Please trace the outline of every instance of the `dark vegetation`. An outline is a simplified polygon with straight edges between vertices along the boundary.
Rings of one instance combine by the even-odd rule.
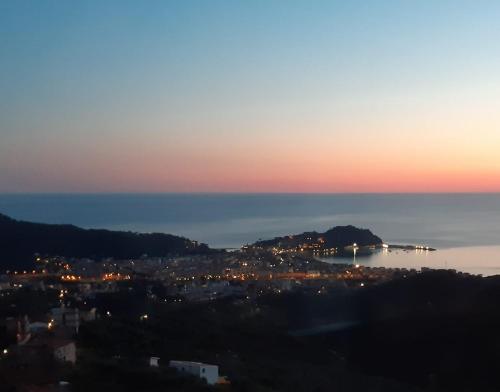
[[[67,372],[72,386],[70,391],[75,392],[100,391],[109,392],[158,392],[162,391],[189,392],[209,392],[214,390],[204,382],[194,377],[180,377],[175,370],[166,367],[158,368],[150,368],[146,362],[138,362],[123,361],[119,359],[105,359],[86,354],[80,356],[78,366],[71,372]]]
[[[360,391],[411,391],[417,388],[376,376],[367,376],[349,368],[347,364],[331,351],[319,345],[295,338],[289,334],[289,324],[282,309],[274,306],[272,297],[264,298],[257,303],[229,300],[200,304],[174,305],[154,305],[145,303],[143,309],[139,310],[136,303],[132,306],[133,311],[125,311],[114,294],[108,304],[112,316],[82,327],[79,344],[86,359],[83,370],[80,365],[73,382],[84,382],[89,391],[100,382],[89,364],[104,358],[115,358],[113,367],[141,368],[151,355],[161,357],[160,363],[164,366],[172,359],[201,361],[219,365],[222,374],[230,377],[232,391]],[[119,379],[111,391],[132,391],[130,384]],[[139,320],[140,312],[149,312],[148,320]],[[102,305],[108,296],[102,296],[98,300]],[[282,297],[293,301],[294,297]]]
[[[221,374],[228,376],[232,383],[230,391],[447,391],[500,391],[500,311],[500,277],[482,278],[445,271],[430,271],[415,276],[392,281],[382,285],[353,289],[343,289],[325,294],[295,292],[260,297],[255,300],[230,299],[193,304],[158,301],[150,292],[157,290],[147,281],[124,282],[119,293],[100,294],[87,306],[97,306],[101,314],[100,320],[82,325],[78,336],[79,360],[76,367],[67,369],[58,377],[72,382],[75,391],[93,390],[120,391],[200,391],[214,389],[193,378],[181,378],[166,367],[171,359],[202,361],[219,365]],[[0,298],[0,314],[1,318],[33,311],[33,306],[40,308],[39,315],[57,303],[55,292],[42,292],[24,288]],[[5,360],[0,360],[0,376],[4,381],[12,375]],[[147,366],[149,356],[160,356],[160,368],[152,369]],[[0,331],[1,341],[6,344],[5,331]],[[141,314],[148,314],[148,320],[140,319]]]
[[[71,225],[59,225],[35,223],[14,220],[0,213],[0,264],[5,268],[27,268],[32,265],[34,254],[37,253],[41,255],[99,259],[111,257],[118,259],[137,258],[146,255],[153,257],[175,254],[208,253],[212,251],[204,244],[199,244],[188,239],[168,234],[156,233],[149,234],[92,229],[88,230]]]
[[[82,327],[79,344],[86,358],[76,374],[86,379],[88,388],[92,387],[93,362],[115,357],[114,367],[142,366],[150,355],[162,357],[163,367],[170,359],[193,360],[219,364],[222,373],[231,379],[233,391],[414,391],[500,391],[500,311],[500,277],[484,278],[467,276],[446,271],[434,271],[387,283],[383,285],[316,295],[299,292],[261,297],[256,302],[245,300],[228,300],[199,304],[162,304],[148,301],[141,286],[118,294],[103,295],[96,299],[99,306],[110,309],[112,315]],[[139,321],[141,312],[148,312],[149,320]],[[127,383],[117,385],[116,390],[128,390]],[[138,296],[143,300],[127,301]],[[317,329],[325,325],[333,328]],[[296,330],[306,331],[295,335]]]
[[[276,299],[274,308],[284,310],[288,320],[293,320],[302,328],[319,324],[335,324],[344,321],[352,322],[353,326],[334,331],[301,337],[312,345],[334,350],[346,359],[350,366],[364,373],[394,379],[429,390],[450,391],[500,391],[500,314],[497,307],[500,302],[500,277],[485,278],[466,276],[447,271],[433,271],[381,285],[358,290],[355,294],[339,295],[308,301],[301,295]]]
[[[324,248],[341,248],[352,245],[355,243],[360,246],[379,245],[383,243],[382,239],[375,235],[368,229],[361,229],[350,225],[348,226],[337,226],[323,233],[315,232],[307,232],[291,236],[277,237],[273,239],[259,241],[253,245],[264,247],[270,247],[279,246],[287,248],[297,247],[306,244],[318,243],[322,238]]]

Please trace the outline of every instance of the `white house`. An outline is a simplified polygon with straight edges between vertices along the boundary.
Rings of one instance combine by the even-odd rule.
[[[63,362],[67,362],[75,364],[77,360],[76,347],[75,342],[70,339],[56,337],[49,334],[36,336],[26,344],[14,346],[18,357],[22,362],[23,366],[37,366],[47,358],[47,354],[52,355],[57,360]]]
[[[151,367],[159,367],[159,362],[160,358],[158,357],[150,357],[150,359],[149,363]]]
[[[171,360],[169,363],[169,367],[175,368],[178,372],[193,375],[205,379],[208,384],[213,385],[217,383],[219,379],[219,373],[218,366],[201,363],[197,362],[183,361],[179,361]]]

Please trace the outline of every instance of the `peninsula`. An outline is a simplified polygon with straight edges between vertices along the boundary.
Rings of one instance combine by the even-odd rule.
[[[330,229],[323,233],[314,231],[300,234],[274,238],[270,240],[258,241],[253,245],[265,248],[270,247],[279,247],[288,249],[297,247],[304,249],[317,249],[342,248],[355,245],[358,246],[382,246],[383,242],[381,238],[373,234],[370,230],[358,228],[349,224],[348,226],[337,226]]]
[[[299,251],[304,252],[311,251],[314,253],[340,253],[346,250],[351,251],[354,249],[373,248],[390,248],[408,250],[422,249],[432,251],[436,249],[421,245],[391,245],[387,244],[379,237],[367,229],[360,228],[350,225],[345,226],[337,226],[330,229],[325,232],[305,232],[301,234],[282,236],[267,240],[260,240],[249,246],[252,247],[267,249],[276,249],[284,251]]]

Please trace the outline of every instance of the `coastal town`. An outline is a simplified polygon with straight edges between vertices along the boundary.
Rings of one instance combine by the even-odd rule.
[[[145,282],[162,287],[164,295],[151,297],[155,300],[166,302],[198,301],[202,302],[227,297],[240,297],[250,300],[259,295],[299,289],[320,293],[330,290],[363,288],[368,285],[379,284],[393,279],[404,278],[418,273],[417,269],[372,267],[356,263],[356,252],[373,251],[390,252],[393,246],[387,245],[360,247],[355,243],[342,249],[335,248],[321,249],[317,246],[303,243],[297,248],[264,247],[257,245],[247,245],[238,250],[216,252],[208,255],[189,255],[161,257],[149,257],[145,254],[142,258],[121,260],[110,258],[102,261],[54,256],[47,257],[35,255],[34,270],[7,270],[0,277],[0,291],[7,292],[23,288],[50,289],[64,294],[65,301],[80,302],[84,299],[94,298],[96,294],[115,292],[125,289],[137,281]],[[340,252],[352,252],[353,263],[336,263],[332,257]],[[333,262],[324,261],[327,255]],[[418,250],[419,246],[411,248]]]
[[[199,255],[161,258],[145,258],[130,260],[108,260],[101,262],[85,259],[76,259],[56,257],[42,258],[37,256],[36,269],[29,271],[7,271],[1,277],[1,290],[7,291],[29,287],[70,292],[70,298],[87,298],[101,292],[115,292],[138,280],[159,284],[165,289],[165,297],[162,301],[207,301],[229,296],[243,296],[247,298],[267,292],[289,291],[296,288],[313,290],[335,288],[355,288],[417,273],[415,269],[369,267],[358,264],[340,264],[321,261],[308,252],[269,251],[245,246],[242,250],[211,255]]]
[[[42,244],[42,252],[34,252],[29,263],[14,263],[0,275],[0,368],[4,383],[14,391],[77,391],[100,387],[107,382],[108,374],[100,371],[103,366],[122,378],[122,384],[109,384],[106,390],[158,390],[169,386],[182,391],[221,389],[240,391],[252,390],[266,383],[263,369],[252,367],[259,362],[254,346],[262,344],[270,351],[273,364],[295,360],[277,349],[276,338],[284,344],[304,344],[318,356],[330,352],[313,340],[317,331],[340,331],[372,321],[362,309],[370,306],[371,297],[387,298],[382,292],[393,283],[411,288],[420,278],[433,280],[436,275],[452,281],[478,278],[453,270],[433,271],[425,268],[417,269],[376,267],[357,261],[373,253],[410,252],[431,252],[436,249],[423,245],[389,245],[368,230],[349,226],[336,226],[324,233],[310,232],[263,240],[234,249],[214,249],[182,237],[160,236],[163,248],[172,249],[161,256],[144,253],[128,257],[110,257],[68,256],[46,251],[49,245],[64,250],[65,243],[48,236],[45,242],[26,242],[33,247]],[[71,227],[32,224],[4,218],[4,222],[10,230],[20,230],[38,237],[56,229],[61,238],[69,238],[77,243],[94,232]],[[94,249],[112,249],[106,244],[108,239],[130,246],[135,241],[146,250],[159,236],[114,232],[99,232],[87,246]],[[5,241],[4,251],[22,261],[26,252]],[[152,382],[150,389],[132,388],[132,382]],[[363,377],[346,370],[344,375],[351,383]],[[343,361],[343,355],[328,356],[327,362]],[[311,375],[319,371],[319,367],[310,367]],[[293,369],[291,362],[285,372]],[[368,377],[363,383],[372,384]],[[253,357],[242,360],[241,355]]]
[[[191,303],[208,303],[226,300],[255,306],[261,297],[278,296],[293,292],[300,292],[319,297],[329,294],[363,289],[396,279],[406,279],[421,272],[414,269],[388,268],[372,268],[355,263],[356,252],[373,251],[390,252],[390,245],[383,245],[359,247],[356,243],[343,249],[322,247],[322,241],[313,244],[306,242],[293,247],[267,246],[260,244],[247,245],[238,250],[216,252],[209,255],[189,255],[161,257],[147,257],[122,260],[110,258],[102,261],[54,256],[35,255],[33,270],[8,270],[0,276],[0,302],[5,308],[10,302],[10,316],[0,321],[7,333],[2,348],[4,362],[10,359],[19,365],[34,367],[46,361],[47,355],[57,361],[74,365],[78,359],[78,337],[80,326],[96,320],[113,318],[115,310],[101,299],[107,296],[138,291],[138,287],[143,288],[147,307],[166,306],[180,306]],[[10,299],[33,295],[46,298],[48,302],[30,312],[23,313]],[[322,261],[319,256],[330,256],[340,252],[352,252],[354,262],[350,264],[340,264]],[[150,316],[143,310],[133,316],[139,321],[146,322]],[[208,378],[203,375],[210,384],[231,382],[226,378]],[[150,366],[158,366],[158,358],[151,352]],[[168,358],[178,367],[176,358]],[[40,310],[44,308],[50,309],[45,313]],[[58,388],[65,386],[64,381]]]

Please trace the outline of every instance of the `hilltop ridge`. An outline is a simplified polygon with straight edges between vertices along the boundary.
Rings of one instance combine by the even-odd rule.
[[[119,259],[138,258],[145,254],[151,257],[159,257],[171,254],[193,254],[208,253],[213,251],[208,246],[186,238],[169,234],[157,233],[139,233],[127,231],[114,231],[102,229],[85,229],[72,225],[35,223],[16,220],[0,213],[0,263],[3,268],[16,268],[31,266],[35,252],[44,255],[99,259],[111,257]]]

